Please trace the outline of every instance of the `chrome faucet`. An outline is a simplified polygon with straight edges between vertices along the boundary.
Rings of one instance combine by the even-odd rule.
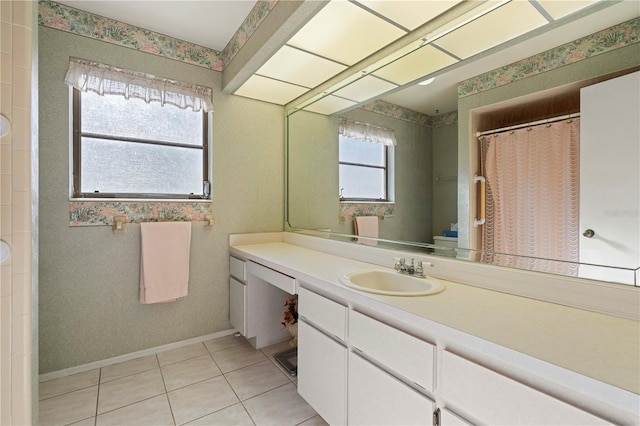
[[[425,277],[423,265],[423,261],[418,261],[416,267],[414,264],[414,259],[411,259],[411,264],[407,265],[405,258],[394,258],[394,268],[398,273],[403,274],[410,275],[421,278]]]

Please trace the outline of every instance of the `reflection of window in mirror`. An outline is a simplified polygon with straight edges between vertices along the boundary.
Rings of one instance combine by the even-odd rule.
[[[350,201],[370,201],[385,202],[390,201],[390,183],[392,179],[392,169],[389,165],[393,147],[381,143],[377,143],[365,140],[355,139],[339,135],[339,192],[341,200]]]

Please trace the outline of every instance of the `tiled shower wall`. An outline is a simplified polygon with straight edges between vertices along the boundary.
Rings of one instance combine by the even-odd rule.
[[[11,257],[0,266],[0,424],[26,425],[31,423],[32,303],[32,266],[31,153],[31,105],[33,9],[38,4],[30,1],[12,1],[2,0],[0,11],[1,32],[0,113],[11,121],[11,132],[0,139],[0,238],[11,246]]]

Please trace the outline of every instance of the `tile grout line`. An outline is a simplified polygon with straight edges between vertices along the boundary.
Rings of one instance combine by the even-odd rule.
[[[102,374],[102,368],[100,368],[98,372],[98,383],[97,388],[96,403],[94,421],[94,426],[98,425],[97,424],[98,412],[100,393]]]
[[[168,391],[166,383],[162,369],[162,366],[160,366],[160,362],[158,358],[157,354],[155,354],[157,363],[158,363],[159,372],[161,376],[165,392],[164,395],[167,401],[167,403],[169,407],[173,422],[174,426],[177,425],[177,424],[171,403],[171,401],[168,395]]]

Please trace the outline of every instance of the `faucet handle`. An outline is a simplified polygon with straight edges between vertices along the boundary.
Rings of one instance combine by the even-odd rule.
[[[407,266],[407,272],[412,275],[415,273],[414,259],[412,257],[411,262],[411,264]]]
[[[395,257],[394,260],[394,269],[398,271],[400,270],[404,262],[402,261],[405,260],[397,257]]]
[[[399,272],[403,272],[406,271],[407,267],[405,262],[405,258],[396,258],[398,257],[394,258],[394,269]]]

